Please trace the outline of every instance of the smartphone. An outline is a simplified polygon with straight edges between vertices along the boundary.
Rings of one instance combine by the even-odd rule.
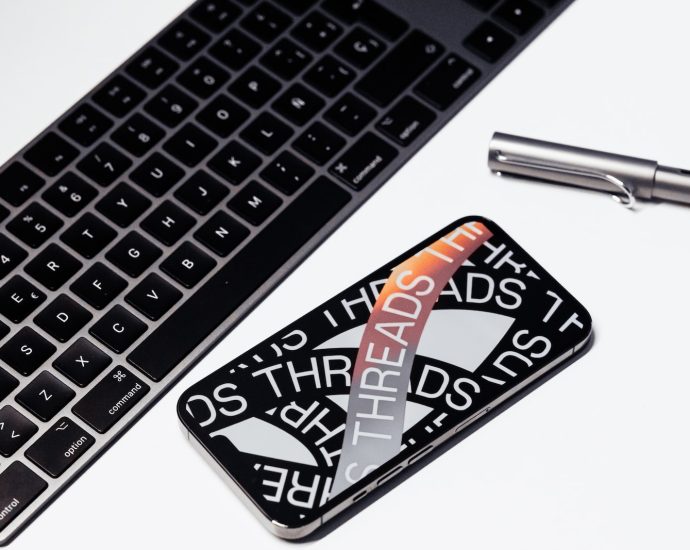
[[[495,223],[482,217],[472,216],[457,220],[341,292],[186,390],[178,402],[178,416],[189,439],[273,534],[286,539],[302,539],[438,447],[440,443],[470,428],[481,416],[539,384],[544,375],[585,349],[591,334],[591,317],[584,307]]]

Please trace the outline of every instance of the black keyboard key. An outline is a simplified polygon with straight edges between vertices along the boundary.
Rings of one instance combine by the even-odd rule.
[[[218,255],[225,256],[229,254],[233,249],[249,235],[250,231],[223,211],[217,211],[194,235],[195,238]]]
[[[440,44],[420,31],[412,31],[368,72],[356,85],[356,90],[381,106],[387,106],[436,61],[442,53],[443,48]]]
[[[126,72],[137,81],[147,87],[154,89],[160,86],[178,70],[179,64],[156,48],[152,47],[148,47],[126,66]]]
[[[23,389],[16,396],[16,401],[40,420],[47,421],[51,420],[66,404],[74,398],[75,392],[48,371],[42,371]]]
[[[339,135],[320,122],[315,122],[293,143],[293,147],[299,152],[313,162],[319,165],[323,165],[330,161],[333,157],[345,144],[345,140]]]
[[[140,320],[120,305],[116,305],[110,310],[98,321],[89,329],[90,334],[116,353],[121,353],[131,346],[147,329],[146,325]]]
[[[53,132],[49,132],[44,136],[24,153],[24,158],[31,164],[49,176],[55,176],[60,172],[77,157],[79,153],[78,149],[73,146]]]
[[[11,321],[15,323],[20,323],[42,303],[46,299],[46,295],[37,288],[19,275],[15,275],[0,288],[0,312]]]
[[[125,279],[100,262],[96,262],[86,271],[79,277],[75,281],[70,287],[71,291],[93,307],[100,310],[105,307],[128,286]]]
[[[196,5],[196,6],[190,13],[191,17],[196,21],[213,32],[219,32],[223,30],[239,16],[241,11],[237,6],[228,0],[204,0]]]
[[[243,182],[261,163],[261,158],[239,143],[235,141],[231,141],[218,153],[209,161],[209,167],[232,184],[237,185]]]
[[[229,78],[229,73],[212,61],[205,57],[199,57],[193,62],[182,72],[178,78],[179,83],[193,93],[202,98],[207,98],[217,91]]]
[[[125,300],[136,309],[150,319],[155,321],[162,317],[170,308],[182,298],[182,293],[161,277],[155,273],[150,273],[131,291],[125,296]]]
[[[197,345],[223,322],[261,286],[279,268],[329,221],[350,199],[350,194],[323,176],[308,187],[230,260],[135,348],[128,357],[129,362],[153,380],[160,380],[192,351]],[[266,254],[266,250],[271,250],[272,254]],[[193,324],[188,319],[196,319]],[[208,304],[215,304],[211,309]]]
[[[249,111],[224,94],[220,94],[209,103],[197,116],[197,120],[207,128],[216,134],[222,137],[228,137],[244,123],[249,117]]]
[[[324,113],[324,118],[339,129],[352,136],[357,134],[373,120],[376,115],[376,110],[352,94],[346,93]]]
[[[209,272],[215,267],[216,261],[189,242],[184,242],[178,249],[169,256],[166,260],[162,262],[160,267],[162,271],[187,288],[193,287]]]
[[[47,333],[60,342],[66,342],[71,338],[92,319],[93,315],[67,295],[61,294],[50,304],[45,308],[34,318],[34,322]]]
[[[274,194],[257,182],[252,181],[243,188],[228,204],[229,207],[243,218],[254,225],[260,225],[274,212],[279,208],[282,201]],[[197,233],[196,238],[200,238]]]
[[[96,209],[107,218],[116,224],[121,227],[127,227],[149,208],[151,201],[146,197],[125,183],[120,183],[102,198],[96,205]]]
[[[3,221],[9,216],[10,212],[7,208],[0,204],[0,221]]]
[[[0,280],[6,276],[13,270],[28,256],[27,252],[6,236],[0,233]]]
[[[157,125],[149,119],[137,113],[133,115],[112,134],[113,141],[135,156],[143,156],[164,136],[165,132]]]
[[[0,475],[0,510],[9,510],[0,517],[0,532],[9,524],[48,487],[47,483],[20,462],[12,462]]]
[[[206,157],[217,146],[218,142],[213,138],[194,124],[188,123],[183,126],[164,144],[163,148],[175,158],[184,164],[189,167],[194,167]]]
[[[30,247],[35,248],[39,247],[57,231],[63,225],[63,221],[38,203],[31,203],[17,216],[7,224],[7,229],[13,234]]]
[[[144,396],[149,390],[149,386],[125,368],[117,366],[96,384],[72,409],[73,413],[99,433],[104,433],[125,416]]]
[[[333,43],[342,32],[342,27],[335,22],[318,11],[311,13],[301,20],[299,24],[292,30],[292,35],[304,44],[316,51],[320,52],[324,50]]]
[[[118,268],[131,277],[138,277],[162,255],[162,251],[139,234],[133,230],[124,237],[110,250],[106,253],[105,257]]]
[[[71,217],[78,213],[90,202],[97,196],[97,191],[90,185],[81,178],[72,172],[67,172],[60,177],[53,185],[44,192],[42,196],[45,201],[66,216]]]
[[[90,146],[107,131],[113,126],[112,120],[90,105],[91,104],[84,103],[74,109],[58,126],[61,131],[76,142],[83,146]]]
[[[528,0],[506,0],[493,14],[496,19],[509,29],[518,34],[524,34],[530,30],[544,15],[544,11],[539,7]]]
[[[84,337],[78,339],[53,362],[55,369],[80,387],[84,387],[88,385],[104,370],[109,366],[112,361],[110,357]]]
[[[35,370],[44,364],[52,354],[56,352],[56,347],[28,326],[24,326],[8,341],[0,348],[0,359],[16,371],[25,376],[32,374]]]
[[[272,105],[273,109],[290,121],[298,125],[304,125],[325,106],[324,100],[301,84],[296,83],[283,93]]]
[[[371,0],[344,1],[342,0],[326,0],[322,7],[326,10],[342,20],[351,24],[359,22],[367,26],[376,32],[391,40],[395,40],[401,37],[405,33],[408,28],[408,24],[402,19],[379,4]]]
[[[254,40],[238,29],[232,29],[209,49],[209,53],[217,60],[232,69],[237,70],[241,69],[261,51],[261,46]]]
[[[488,11],[497,4],[498,0],[465,0],[470,4],[483,11]]]
[[[210,36],[195,25],[184,19],[180,19],[171,26],[161,37],[158,41],[163,48],[177,57],[185,61],[190,59],[200,52],[210,41]]]
[[[129,158],[107,143],[101,143],[82,159],[77,165],[78,169],[96,183],[102,186],[107,186],[111,184],[131,166],[132,162]]]
[[[296,76],[312,61],[312,56],[307,51],[290,40],[286,39],[281,39],[268,50],[261,58],[261,63],[275,74],[284,79],[289,80]]]
[[[495,62],[499,59],[512,47],[515,42],[515,38],[511,35],[490,21],[485,21],[476,28],[464,41],[464,45],[486,61]]]
[[[184,120],[189,114],[197,108],[198,102],[175,86],[168,84],[163,88],[145,105],[144,110],[155,118],[160,122],[169,127],[174,127]]]
[[[180,167],[158,152],[154,152],[130,174],[130,179],[142,188],[157,197],[163,195],[179,181],[184,175],[184,171]]]
[[[141,227],[151,235],[164,244],[170,246],[174,245],[186,232],[194,226],[195,222],[195,218],[188,214],[181,208],[168,200],[165,200],[152,211],[141,223]]]
[[[260,39],[266,42],[271,42],[287,28],[291,22],[291,18],[285,13],[266,2],[261,3],[242,19],[241,23],[242,27]]]
[[[436,116],[433,111],[416,100],[408,96],[402,99],[389,111],[380,119],[376,126],[379,131],[394,141],[401,145],[405,146],[412,142],[416,138],[435,120]]]
[[[45,248],[25,266],[25,270],[28,274],[47,288],[51,290],[56,290],[64,284],[75,274],[81,269],[82,263],[56,244],[52,243]]]
[[[175,191],[174,196],[181,202],[199,214],[204,215],[211,211],[229,192],[227,187],[203,171],[199,171],[195,173]]]
[[[232,94],[251,107],[258,108],[262,106],[280,90],[281,86],[279,82],[264,71],[256,67],[251,67],[239,77],[233,81],[229,89]]]
[[[116,75],[109,80],[93,97],[94,102],[116,117],[123,117],[129,113],[137,104],[143,100],[146,94],[141,88],[128,79],[121,75]]]
[[[291,195],[310,179],[314,175],[315,171],[312,167],[300,160],[290,152],[283,151],[274,159],[261,171],[260,175],[265,181],[286,194]]]
[[[95,438],[89,434],[72,420],[66,417],[62,417],[45,433],[26,450],[26,457],[53,478],[57,478],[62,474],[84,454],[95,442]]]
[[[385,48],[384,42],[359,26],[358,27],[353,30],[335,46],[334,52],[348,62],[362,69],[367,67],[374,61],[384,52]]]
[[[340,157],[335,162],[330,168],[329,172],[357,190],[362,189],[378,175],[397,155],[396,149],[377,136],[371,133],[366,133]]]
[[[38,431],[38,427],[10,405],[6,405],[0,409],[0,455],[7,457],[11,456]]]
[[[300,15],[304,13],[314,5],[319,0],[276,0],[280,5],[288,9],[294,13]]]
[[[268,112],[263,112],[258,116],[240,133],[240,137],[260,151],[266,154],[272,154],[279,148],[292,136],[294,131],[287,125]]]
[[[92,258],[107,246],[116,236],[117,232],[97,217],[90,213],[86,213],[70,226],[60,237],[61,240],[74,250],[83,256],[88,259]]]
[[[450,54],[415,86],[415,93],[435,107],[441,110],[446,109],[466,91],[480,76],[480,71],[454,54]]]
[[[4,400],[19,384],[18,380],[13,376],[8,373],[4,369],[0,368],[0,401]]]
[[[45,180],[37,175],[22,164],[15,161],[8,166],[0,175],[0,197],[9,203],[14,206],[20,206],[31,196],[45,184]]]

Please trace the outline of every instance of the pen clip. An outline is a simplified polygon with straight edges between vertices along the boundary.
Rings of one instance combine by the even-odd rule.
[[[533,161],[533,160],[516,157],[509,157],[500,151],[495,151],[495,157],[496,161],[503,164],[559,173],[583,177],[593,178],[605,181],[614,186],[623,196],[612,194],[611,198],[616,202],[628,209],[633,209],[636,203],[636,199],[630,188],[620,179],[610,174],[553,163]]]

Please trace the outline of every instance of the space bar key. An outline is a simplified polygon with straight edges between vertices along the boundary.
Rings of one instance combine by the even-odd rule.
[[[128,362],[154,381],[161,380],[239,307],[261,285],[291,257],[333,217],[350,199],[350,194],[325,177],[321,177],[307,188],[252,240],[248,243],[169,317],[132,351],[127,358]]]

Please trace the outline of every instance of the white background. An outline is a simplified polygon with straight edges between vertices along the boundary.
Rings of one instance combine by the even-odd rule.
[[[588,355],[323,539],[311,544],[325,549],[365,547],[494,549],[689,548],[687,527],[690,491],[688,313],[690,306],[690,208],[667,204],[643,204],[634,214],[616,205],[603,194],[494,177],[486,169],[487,144],[493,131],[498,130],[656,159],[671,165],[690,167],[688,144],[690,81],[687,70],[689,5],[679,0],[579,0],[568,10],[197,367],[13,543],[13,549],[79,548],[289,548],[266,532],[180,435],[174,407],[181,390],[456,217],[480,213],[498,222],[592,311],[597,341]],[[0,162],[8,158],[185,7],[186,0],[13,0],[0,0]]]

